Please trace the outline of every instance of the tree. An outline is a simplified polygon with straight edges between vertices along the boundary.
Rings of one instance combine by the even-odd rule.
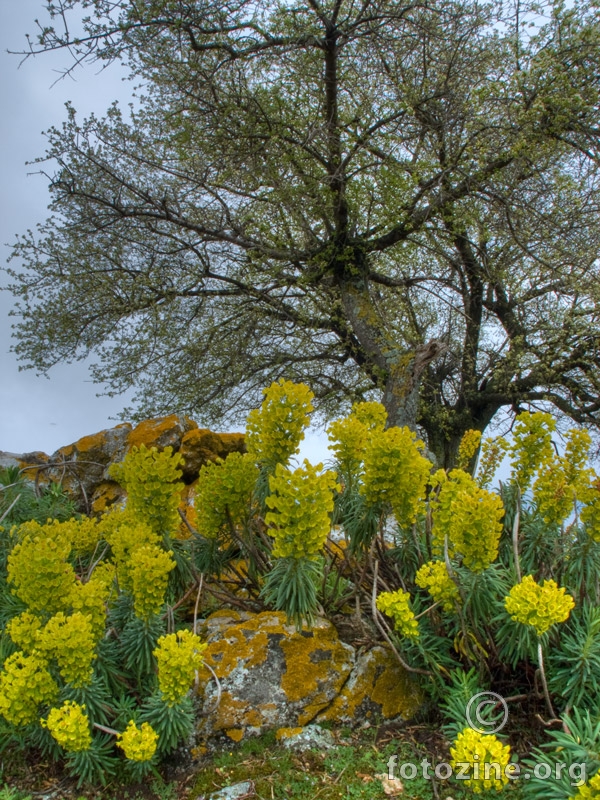
[[[61,130],[51,130],[46,158],[57,165],[51,181],[54,217],[15,244],[25,269],[11,271],[19,311],[16,352],[23,361],[45,372],[54,362],[98,354],[92,375],[116,394],[135,385],[138,416],[178,409],[214,421],[237,417],[256,402],[259,389],[280,376],[309,383],[327,414],[348,400],[381,396],[391,423],[420,428],[441,463],[450,463],[465,429],[484,430],[499,409],[548,402],[575,421],[597,426],[600,406],[600,322],[598,318],[600,34],[592,0],[566,8],[559,1],[530,7],[463,0],[311,0],[306,4],[255,2],[61,0],[47,5],[54,19],[30,46],[31,53],[67,47],[77,63],[123,59],[145,92],[128,120],[115,104],[103,119],[78,120],[72,108]],[[93,9],[79,38],[71,36],[67,22],[78,7]]]

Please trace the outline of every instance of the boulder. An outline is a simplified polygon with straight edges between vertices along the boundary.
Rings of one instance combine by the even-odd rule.
[[[183,475],[185,481],[190,482],[196,479],[201,467],[208,462],[226,458],[230,452],[245,452],[244,435],[237,433],[215,433],[209,430],[197,428],[187,431],[182,438],[180,452],[184,460]]]
[[[312,728],[305,734],[304,729],[312,723],[330,722],[357,726],[367,721],[409,719],[422,704],[422,696],[418,686],[399,664],[389,649],[379,646],[358,655],[353,647],[340,641],[335,627],[325,619],[317,619],[313,628],[297,632],[294,626],[287,624],[285,614],[277,612],[250,613],[224,609],[211,615],[200,632],[208,645],[203,655],[205,662],[215,673],[221,686],[221,697],[219,703],[216,684],[207,668],[200,671],[199,690],[202,710],[198,733],[205,739],[222,733],[234,741],[271,729],[278,731],[281,738],[310,738]]]
[[[423,696],[418,685],[398,662],[393,653],[388,647],[377,646],[357,656],[353,670],[345,686],[329,707],[316,717],[318,722],[328,721],[352,725],[373,719],[390,721],[398,718],[407,719],[414,715],[423,702]]]
[[[226,456],[233,451],[244,452],[244,435],[236,433],[214,433],[206,429],[199,429],[196,423],[187,416],[172,415],[142,421],[134,427],[127,422],[82,438],[73,443],[60,448],[50,456],[42,452],[17,454],[0,451],[0,468],[16,466],[26,470],[24,474],[32,482],[37,480],[42,487],[52,481],[59,482],[84,512],[97,515],[124,499],[126,493],[109,477],[108,470],[111,464],[120,462],[132,447],[144,445],[148,448],[156,447],[160,450],[170,446],[174,452],[180,451],[184,459],[183,478],[186,484],[192,484],[197,478],[202,465]],[[182,497],[182,508],[193,524],[193,501],[189,493]]]
[[[139,447],[143,444],[149,449],[154,446],[160,450],[170,446],[175,453],[180,450],[182,440],[185,434],[197,428],[197,424],[188,416],[171,415],[142,421],[130,432],[127,438],[127,450],[135,446]]]
[[[218,611],[207,620],[205,635],[208,646],[203,655],[205,662],[213,669],[220,681],[222,693],[216,709],[217,689],[208,669],[201,670],[199,690],[204,702],[199,733],[205,737],[224,732],[232,740],[239,741],[248,733],[256,734],[268,729],[303,727],[309,723],[334,700],[341,690],[354,665],[354,649],[341,642],[333,625],[324,619],[317,619],[312,629],[297,632],[294,626],[287,624],[285,614],[277,612],[264,612],[257,614]]]

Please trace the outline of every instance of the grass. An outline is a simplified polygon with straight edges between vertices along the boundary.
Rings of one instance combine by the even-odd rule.
[[[382,800],[387,797],[397,796],[403,800],[472,800],[473,794],[462,785],[452,782],[437,782],[436,790],[421,775],[420,761],[426,756],[433,764],[448,760],[447,744],[434,727],[415,726],[401,731],[378,731],[374,728],[358,733],[345,730],[334,731],[337,746],[327,751],[292,751],[277,743],[273,734],[268,734],[219,751],[203,758],[191,768],[177,774],[177,780],[154,781],[149,785],[124,787],[113,784],[103,789],[69,790],[70,784],[58,775],[56,782],[61,788],[59,794],[48,787],[45,774],[38,776],[47,794],[58,800],[179,800],[203,800],[222,788],[246,781],[252,781],[255,800]],[[396,756],[398,765],[409,762],[419,766],[419,776],[413,780],[402,780],[402,790],[396,795],[386,793],[386,789],[400,789],[399,784],[385,785],[390,756]],[[0,800],[32,800],[32,796],[9,787],[23,785],[11,779],[0,792]],[[515,782],[507,786],[501,796],[492,791],[487,796],[516,800],[522,799],[519,784]],[[26,788],[37,796],[39,787],[28,783]]]

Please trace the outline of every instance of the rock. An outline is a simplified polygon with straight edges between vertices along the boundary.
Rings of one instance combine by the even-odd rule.
[[[197,428],[197,424],[188,417],[173,414],[171,415],[142,421],[130,432],[127,438],[127,449],[144,444],[147,448],[156,447],[160,450],[170,446],[174,452],[179,452],[184,435],[190,431]]]
[[[129,423],[124,423],[110,429],[106,429],[94,434],[86,436],[69,445],[59,448],[49,459],[57,465],[48,471],[50,478],[61,482],[63,486],[85,511],[91,511],[92,496],[99,484],[109,480],[108,467],[111,463],[121,461],[126,451],[127,438],[133,428]]]
[[[276,737],[285,747],[302,751],[312,749],[325,750],[336,746],[335,740],[331,732],[315,724],[311,724],[304,727],[296,728],[281,728],[276,731]]]
[[[214,433],[205,429],[199,429],[196,423],[188,417],[173,415],[143,421],[134,427],[127,422],[82,438],[73,443],[60,448],[50,456],[41,452],[17,454],[0,451],[0,468],[13,467],[26,468],[25,476],[34,483],[39,472],[38,481],[42,487],[53,481],[60,482],[69,495],[76,501],[82,511],[98,515],[125,497],[123,490],[109,477],[108,469],[111,464],[120,462],[130,448],[144,444],[147,448],[156,447],[161,450],[169,446],[176,452],[181,451],[184,458],[183,477],[187,485],[194,482],[202,465],[220,458],[226,458],[228,454],[235,451],[244,452],[244,435],[236,433]],[[193,526],[193,500],[189,492],[182,497],[182,509]],[[182,526],[182,535],[187,535]]]
[[[249,798],[255,795],[254,784],[252,781],[244,781],[222,789],[209,795],[209,800],[244,800],[245,798]]]
[[[184,481],[189,482],[197,477],[201,467],[208,462],[226,458],[230,452],[245,452],[244,439],[244,434],[215,433],[205,429],[196,428],[187,432],[182,438],[180,451],[184,461]]]
[[[255,734],[265,730],[289,727],[305,727],[338,696],[354,665],[354,649],[341,642],[333,625],[324,619],[317,619],[313,628],[298,633],[293,625],[287,625],[285,614],[278,612],[248,613],[228,612],[213,615],[206,621],[205,636],[208,646],[204,653],[205,662],[214,670],[221,684],[222,696],[216,709],[217,692],[215,684],[207,670],[201,670],[199,691],[203,698],[203,712],[198,732],[205,737],[222,732],[234,741],[239,741],[247,734]]]
[[[423,697],[418,685],[400,665],[389,648],[381,646],[377,646],[357,656],[353,671],[343,689],[330,706],[317,717],[317,721],[330,721],[352,725],[371,718],[386,720],[399,718],[407,719],[414,715],[422,703]]]

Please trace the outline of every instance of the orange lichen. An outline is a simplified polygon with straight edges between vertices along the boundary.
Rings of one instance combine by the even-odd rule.
[[[302,733],[304,729],[303,727],[284,727],[276,730],[276,740],[282,740],[292,738]]]
[[[178,415],[174,414],[168,416],[142,421],[130,432],[127,439],[128,450],[135,446],[139,447],[143,444],[148,448],[154,446],[161,448],[167,445],[177,445],[173,449],[178,449],[184,433],[195,427],[196,423],[187,417],[182,420]],[[166,441],[171,438],[177,441]]]
[[[229,738],[235,742],[239,742],[243,739],[244,735],[244,728],[232,728],[226,730],[225,733]]]
[[[387,648],[376,647],[361,657],[362,663],[357,664],[357,668],[333,703],[318,717],[318,721],[339,721],[350,722],[355,721],[358,716],[363,717],[375,713],[384,719],[392,719],[399,716],[410,718],[417,710],[422,702],[422,695],[415,683],[401,667]]]
[[[92,501],[91,508],[92,515],[101,515],[109,508],[123,499],[125,495],[121,487],[116,483],[112,481],[104,481],[96,487]]]

